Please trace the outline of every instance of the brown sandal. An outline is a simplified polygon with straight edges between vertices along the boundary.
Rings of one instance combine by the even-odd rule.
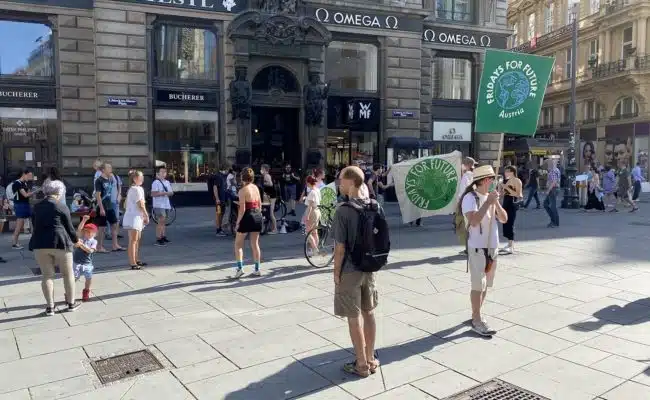
[[[375,374],[377,370],[380,366],[381,365],[380,361],[376,358],[372,359],[374,360],[368,362],[369,368],[369,370],[371,374]]]
[[[356,361],[353,362],[344,364],[343,366],[343,370],[348,373],[353,374],[354,374],[363,378],[365,378],[369,376],[371,372],[368,365],[365,366],[365,369],[360,369],[357,365]]]

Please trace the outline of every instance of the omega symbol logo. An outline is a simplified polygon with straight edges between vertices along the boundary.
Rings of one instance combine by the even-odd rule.
[[[371,115],[371,108],[370,110],[371,103],[364,104],[360,102],[359,104],[360,108],[359,114],[361,118],[366,119],[370,119]]]

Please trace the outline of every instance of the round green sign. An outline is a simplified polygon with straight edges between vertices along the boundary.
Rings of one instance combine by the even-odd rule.
[[[326,186],[320,189],[321,197],[321,204],[325,206],[330,206],[336,204],[337,197],[336,195],[336,191],[330,187]],[[334,210],[330,210],[322,209],[321,218],[322,220],[327,221],[331,220],[333,218]]]
[[[421,209],[433,211],[442,209],[449,205],[455,198],[458,185],[458,177],[456,169],[451,163],[444,159],[440,158],[432,158],[415,163],[409,170],[406,176],[405,183],[405,192],[410,202],[417,207]]]

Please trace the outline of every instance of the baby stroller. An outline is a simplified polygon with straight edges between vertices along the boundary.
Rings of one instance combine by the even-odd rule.
[[[81,213],[79,214],[93,213],[96,208],[96,203],[95,199],[90,196],[82,189],[76,189],[73,195],[73,200],[71,204],[70,209],[73,213]]]

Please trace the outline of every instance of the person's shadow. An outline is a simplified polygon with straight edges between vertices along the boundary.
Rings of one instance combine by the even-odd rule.
[[[257,398],[262,398],[266,400],[285,399],[290,393],[292,398],[300,398],[329,388],[341,382],[340,378],[334,382],[330,379],[325,380],[316,378],[312,372],[308,375],[314,382],[307,382],[303,379],[291,379],[291,376],[300,375],[307,379],[305,371],[306,366],[316,366],[319,370],[322,366],[339,362],[341,369],[345,361],[341,359],[341,350],[335,350],[317,354],[293,362],[278,372],[250,383],[246,387],[227,394],[223,399],[228,400],[249,400]],[[430,351],[437,347],[457,339],[478,336],[468,329],[458,332],[465,327],[469,328],[469,322],[467,321],[431,335],[414,340],[410,342],[380,348],[376,350],[376,355],[382,364],[376,374],[381,374],[381,367],[397,362],[418,354]],[[351,374],[347,374],[341,379],[344,381],[351,381],[365,379]],[[348,348],[346,358],[352,361],[354,356]]]
[[[622,307],[616,304],[603,308],[592,314],[597,320],[585,321],[569,325],[570,328],[577,331],[586,332],[596,331],[607,325],[636,325],[645,323],[650,321],[650,298],[645,298],[629,303]]]

